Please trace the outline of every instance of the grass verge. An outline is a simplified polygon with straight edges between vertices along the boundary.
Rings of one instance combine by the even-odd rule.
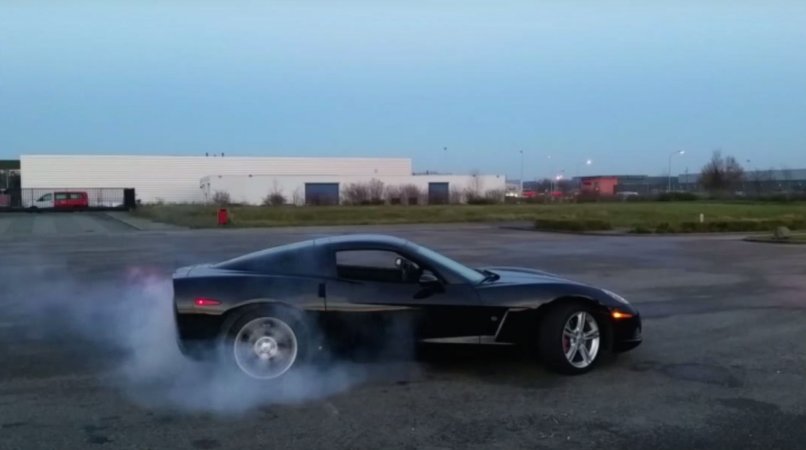
[[[257,206],[237,206],[229,208],[233,227],[273,227],[282,226],[439,223],[530,221],[544,220],[580,222],[624,230],[644,229],[656,233],[667,225],[671,229],[691,227],[683,223],[697,223],[702,212],[707,222],[756,222],[758,227],[771,225],[773,221],[797,229],[806,223],[806,202],[782,204],[776,203],[676,202],[652,202],[626,203],[545,204],[491,205],[445,205],[411,206],[386,205],[376,206],[265,207]],[[134,215],[152,220],[193,228],[211,228],[217,226],[216,215],[218,207],[210,205],[148,205],[135,210]],[[734,231],[721,228],[706,231]],[[585,231],[584,227],[571,231]]]

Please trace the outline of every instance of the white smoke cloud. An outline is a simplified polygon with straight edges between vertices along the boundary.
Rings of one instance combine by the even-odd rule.
[[[185,358],[177,348],[170,275],[157,271],[138,268],[129,269],[123,279],[112,281],[80,281],[60,275],[64,271],[50,269],[5,271],[0,280],[13,288],[0,300],[12,319],[26,324],[29,339],[45,340],[59,346],[66,340],[79,340],[86,349],[84,354],[109,360],[111,369],[101,376],[102,383],[110,388],[120,390],[135,403],[150,408],[229,414],[240,413],[269,404],[302,402],[325,397],[351,388],[372,378],[405,376],[411,369],[410,365],[397,366],[393,363],[367,364],[334,360],[293,370],[279,379],[266,382],[255,381],[233,371],[230,366],[215,362],[199,362]]]

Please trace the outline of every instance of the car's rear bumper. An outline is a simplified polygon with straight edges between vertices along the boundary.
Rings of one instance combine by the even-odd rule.
[[[178,347],[183,354],[194,359],[203,359],[214,352],[220,328],[221,320],[221,316],[201,314],[176,314],[176,339]]]
[[[642,325],[640,315],[636,315],[627,319],[622,319],[614,320],[613,325],[613,333],[612,350],[615,352],[624,352],[633,349],[642,343]]]

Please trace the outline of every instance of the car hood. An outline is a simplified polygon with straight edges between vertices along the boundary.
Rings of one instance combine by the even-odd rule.
[[[580,284],[573,281],[551,273],[533,269],[503,266],[485,267],[481,270],[488,270],[500,276],[494,283],[498,285],[511,284],[529,284],[552,283],[565,283]]]

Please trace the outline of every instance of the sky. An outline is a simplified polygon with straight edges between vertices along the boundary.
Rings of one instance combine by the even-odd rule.
[[[24,154],[146,154],[201,155],[209,151],[228,155],[412,157],[416,170],[493,173],[530,179],[557,175],[652,174],[676,173],[697,172],[716,148],[735,157],[748,168],[806,168],[806,1],[672,1],[630,2],[561,0],[553,1],[394,1],[204,1],[32,1],[0,0],[0,160]]]

